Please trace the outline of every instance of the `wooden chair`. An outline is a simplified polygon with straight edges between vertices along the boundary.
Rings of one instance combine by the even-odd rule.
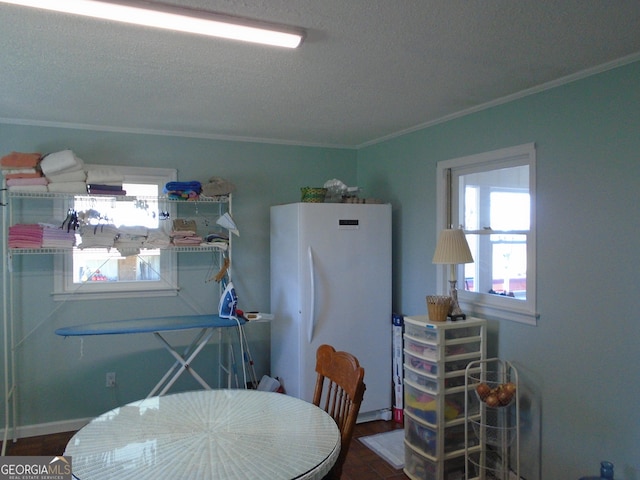
[[[323,479],[327,480],[336,480],[340,479],[343,464],[347,455],[365,389],[364,378],[364,368],[360,366],[356,357],[349,353],[342,351],[336,351],[332,346],[324,344],[318,348],[316,365],[317,379],[313,399],[313,403],[327,412],[336,422],[341,433],[341,450],[336,463],[331,470]]]

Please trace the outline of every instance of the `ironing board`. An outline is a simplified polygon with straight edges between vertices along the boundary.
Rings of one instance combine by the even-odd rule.
[[[157,395],[164,395],[184,372],[188,371],[201,386],[208,390],[212,389],[201,376],[191,367],[191,363],[205,346],[217,329],[233,327],[237,327],[242,338],[245,319],[223,318],[216,314],[208,315],[187,315],[160,317],[141,318],[129,320],[107,321],[89,324],[65,327],[55,330],[56,334],[63,337],[78,336],[134,334],[141,333],[153,333],[154,336],[176,361],[151,391],[147,398]],[[199,329],[192,342],[181,354],[162,336],[161,332],[188,330]]]

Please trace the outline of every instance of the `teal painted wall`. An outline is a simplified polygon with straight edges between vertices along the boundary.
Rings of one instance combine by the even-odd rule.
[[[394,310],[408,315],[425,314],[424,295],[435,292],[436,268],[430,263],[436,241],[436,162],[535,141],[537,148],[537,236],[538,310],[541,314],[537,328],[505,321],[491,321],[490,351],[516,364],[532,404],[523,417],[529,438],[522,449],[527,471],[545,480],[570,479],[597,472],[600,459],[608,459],[616,465],[616,479],[640,479],[640,411],[637,407],[640,396],[640,297],[638,293],[640,205],[640,63],[635,63],[362,149],[358,153],[358,183],[366,188],[384,190],[394,204]],[[530,458],[541,457],[539,474]],[[532,432],[538,422],[541,433]]]
[[[174,361],[151,335],[128,335],[107,337],[62,338],[53,333],[57,328],[105,319],[121,319],[196,312],[216,312],[219,298],[216,285],[204,281],[211,276],[209,254],[182,253],[178,255],[180,291],[179,297],[124,299],[119,300],[54,302],[50,294],[53,288],[53,255],[14,256],[18,323],[17,339],[29,335],[16,351],[19,385],[19,425],[36,425],[94,416],[124,403],[144,397]],[[179,179],[207,181],[212,176],[225,177],[236,185],[232,212],[241,236],[234,238],[233,277],[241,308],[269,312],[269,206],[299,201],[301,186],[322,186],[327,179],[338,178],[349,184],[356,184],[356,150],[220,141],[200,139],[0,124],[0,151],[2,155],[13,150],[49,152],[70,148],[87,163],[177,168]],[[258,378],[269,373],[269,324],[261,323],[246,328]],[[217,344],[212,341],[193,366],[210,384],[217,385]],[[118,387],[114,389],[105,389],[105,373],[116,371]],[[198,387],[187,375],[176,387],[174,391]],[[186,345],[191,337],[183,334],[170,334],[173,343]]]

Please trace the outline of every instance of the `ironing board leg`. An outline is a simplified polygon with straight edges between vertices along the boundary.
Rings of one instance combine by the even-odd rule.
[[[175,382],[182,373],[186,370],[206,389],[212,389],[193,368],[190,367],[190,364],[200,351],[204,348],[215,331],[211,329],[204,328],[189,346],[185,350],[183,355],[179,354],[158,332],[154,332],[154,336],[158,339],[165,348],[176,360],[174,364],[152,390],[147,397],[148,398],[157,394],[164,395]]]

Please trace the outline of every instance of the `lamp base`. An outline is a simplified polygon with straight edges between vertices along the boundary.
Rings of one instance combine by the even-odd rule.
[[[460,308],[458,301],[457,295],[457,291],[456,280],[449,280],[450,285],[450,289],[451,305],[449,310],[448,317],[451,321],[464,320],[466,319],[466,314],[464,314]]]

